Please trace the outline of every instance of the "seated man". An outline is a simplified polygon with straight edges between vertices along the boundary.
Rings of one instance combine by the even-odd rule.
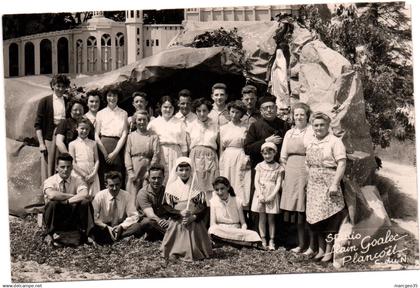
[[[105,179],[107,188],[97,193],[92,203],[94,211],[94,218],[95,226],[92,230],[92,238],[99,244],[111,244],[119,239],[133,235],[139,237],[140,232],[139,215],[136,209],[131,195],[126,191],[121,189],[122,179],[121,173],[115,171],[111,171],[105,175]]]
[[[142,234],[148,232],[148,239],[162,239],[168,226],[167,213],[162,205],[165,188],[162,184],[164,177],[164,167],[158,163],[150,167],[148,171],[148,184],[143,187],[139,192],[136,199],[136,207],[140,214]]]
[[[86,184],[79,178],[71,175],[73,159],[71,155],[64,153],[57,158],[57,173],[45,180],[43,188],[46,203],[43,217],[43,221],[46,227],[47,234],[44,240],[49,244],[57,247],[62,245],[64,241],[60,241],[60,234],[67,231],[77,231],[81,234],[75,234],[77,239],[71,244],[75,245],[80,244],[79,239],[91,242],[87,236],[94,225],[93,220],[93,213],[91,204],[88,197],[88,190]]]

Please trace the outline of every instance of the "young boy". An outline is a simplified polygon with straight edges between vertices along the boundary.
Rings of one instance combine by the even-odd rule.
[[[208,115],[208,116],[214,123],[218,123],[217,124],[220,129],[220,126],[227,124],[230,120],[229,112],[226,107],[227,95],[226,91],[227,89],[226,85],[222,83],[217,83],[212,86],[212,93],[211,97],[214,102],[213,107],[213,108]]]

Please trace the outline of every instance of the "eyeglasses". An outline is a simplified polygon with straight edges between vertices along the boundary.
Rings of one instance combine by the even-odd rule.
[[[263,106],[259,107],[264,111],[268,111],[269,110],[274,111],[277,107],[274,105],[270,105],[268,106]]]

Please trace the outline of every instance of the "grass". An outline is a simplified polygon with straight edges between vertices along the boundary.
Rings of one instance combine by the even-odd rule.
[[[332,263],[320,264],[304,257],[282,249],[271,252],[245,248],[239,249],[228,246],[213,249],[214,254],[212,258],[191,263],[172,260],[168,261],[162,258],[159,249],[160,242],[150,242],[132,237],[124,239],[111,246],[101,246],[96,248],[86,245],[75,248],[68,247],[59,249],[53,249],[42,242],[42,231],[37,227],[35,218],[30,216],[22,220],[18,219],[10,222],[10,232],[11,254],[12,263],[30,261],[55,267],[52,273],[62,273],[62,269],[95,275],[99,273],[106,273],[103,279],[131,278],[184,277],[213,276],[244,275],[278,274],[287,273],[365,271],[370,271],[374,270],[370,264],[366,263],[349,265],[339,269],[333,268]],[[411,239],[409,244],[414,252],[409,257],[409,264],[413,265],[418,256],[416,239]],[[19,270],[12,271],[12,281],[30,282],[35,280],[26,278],[19,274]],[[54,281],[54,275],[42,275],[44,281]]]

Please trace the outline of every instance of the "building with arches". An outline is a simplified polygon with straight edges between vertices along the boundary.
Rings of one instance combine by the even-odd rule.
[[[125,22],[117,22],[105,17],[101,11],[93,12],[93,17],[84,24],[74,29],[35,34],[12,39],[3,40],[4,70],[5,77],[15,77],[32,75],[64,73],[69,74],[97,74],[114,70],[143,58],[151,56],[166,48],[169,43],[184,27],[180,24],[143,24],[143,10],[130,10],[126,12]],[[279,13],[297,13],[297,7],[289,5],[280,6],[256,6],[221,8],[196,8],[184,10],[184,19],[198,21],[270,21]]]

